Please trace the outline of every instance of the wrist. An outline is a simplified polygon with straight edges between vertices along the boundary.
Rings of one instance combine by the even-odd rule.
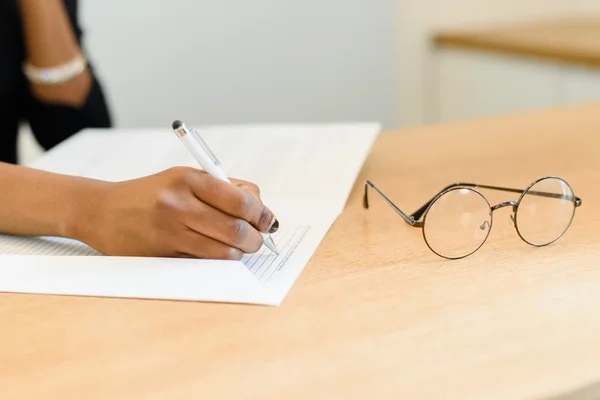
[[[103,212],[103,206],[107,197],[111,183],[97,180],[81,178],[73,187],[69,196],[73,201],[66,205],[65,216],[58,224],[59,236],[70,238],[83,242],[87,242],[88,237],[98,223],[98,221]]]

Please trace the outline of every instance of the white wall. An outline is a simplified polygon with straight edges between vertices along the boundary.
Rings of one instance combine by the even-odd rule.
[[[397,78],[400,73],[397,58],[397,0],[161,0],[90,0],[80,2],[86,47],[108,92],[117,127],[168,126],[176,118],[196,124],[263,122],[310,122],[376,120],[392,127],[398,123]]]
[[[399,103],[401,125],[409,125],[427,123],[435,120],[427,95],[437,82],[433,81],[435,65],[430,41],[433,33],[442,28],[469,28],[494,24],[527,21],[534,19],[586,14],[592,12],[600,12],[600,1],[595,0],[453,0],[400,0],[400,6],[398,23],[401,28],[399,50],[401,56],[400,95]]]
[[[179,118],[195,124],[262,122],[317,122],[335,120],[379,120],[387,127],[414,125],[433,121],[435,116],[428,104],[434,65],[429,36],[439,28],[473,26],[600,11],[600,0],[251,0],[82,0],[80,14],[85,32],[85,44],[107,90],[118,127],[168,126],[173,119]],[[31,139],[26,137],[26,147],[30,148]]]

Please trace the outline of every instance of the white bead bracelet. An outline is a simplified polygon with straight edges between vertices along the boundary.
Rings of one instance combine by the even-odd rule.
[[[87,60],[82,56],[78,54],[72,61],[56,67],[50,68],[37,68],[27,62],[24,64],[23,69],[25,75],[30,82],[37,84],[54,85],[63,83],[69,81],[83,72],[87,66]]]

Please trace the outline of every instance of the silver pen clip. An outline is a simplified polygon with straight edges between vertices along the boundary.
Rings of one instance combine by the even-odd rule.
[[[194,129],[191,130],[192,135],[196,140],[209,156],[214,163],[218,166],[222,166],[221,165],[219,161],[202,138],[198,132]]]

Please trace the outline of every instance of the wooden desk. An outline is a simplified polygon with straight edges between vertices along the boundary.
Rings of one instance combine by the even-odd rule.
[[[367,161],[346,208],[280,308],[177,302],[18,295],[0,294],[0,398],[5,399],[186,399],[239,398],[278,399],[301,398],[420,398],[532,398],[569,393],[600,378],[600,104],[491,120],[416,129],[381,136]],[[508,209],[496,211],[494,227],[485,246],[471,257],[457,261],[442,260],[428,250],[419,231],[406,225],[384,202],[374,196],[370,211],[361,209],[362,180],[369,177],[402,206],[411,211],[446,184],[459,180],[524,187],[531,181],[551,173],[567,178],[583,202],[567,235],[549,248],[531,248],[519,239],[510,224]],[[488,192],[491,201],[515,199],[511,194]]]

